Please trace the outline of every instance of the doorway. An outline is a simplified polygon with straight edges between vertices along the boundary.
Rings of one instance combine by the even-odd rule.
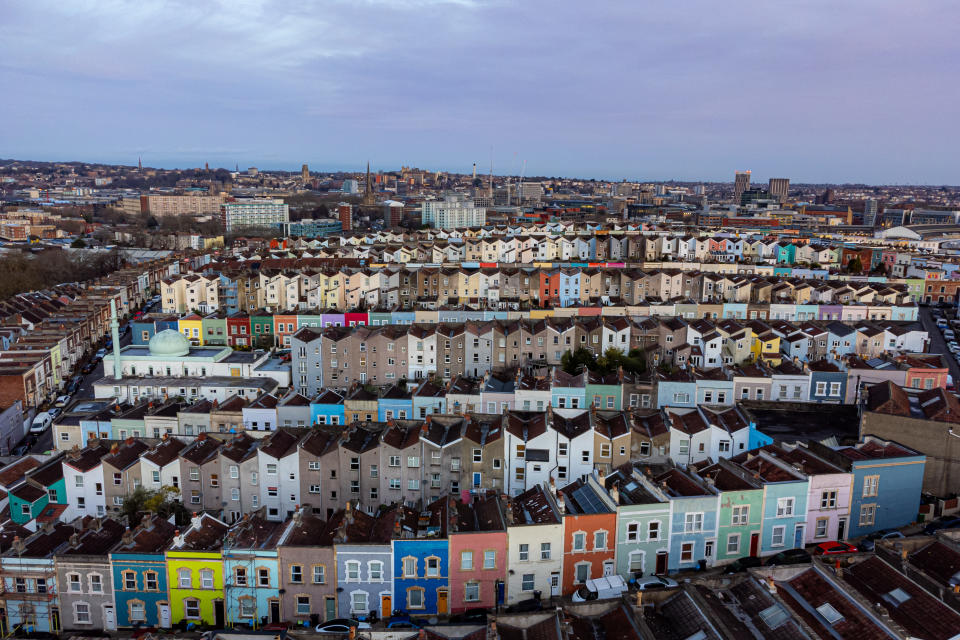
[[[280,622],[280,602],[277,600],[270,600],[270,619],[271,623],[275,624]]]
[[[796,525],[795,529],[794,548],[803,548],[804,544],[805,525]]]
[[[326,596],[324,602],[324,620],[330,620],[336,618],[336,600],[334,596]]]
[[[837,539],[841,541],[845,539],[846,518],[839,518],[838,522]]]
[[[750,556],[758,556],[759,551],[760,537],[759,533],[755,532],[751,534],[750,541]]]
[[[603,562],[603,576],[605,577],[612,576],[614,572],[614,563],[611,559]]]
[[[656,561],[655,574],[659,575],[663,575],[667,573],[668,563],[668,551],[662,550],[657,552]]]
[[[224,604],[223,600],[214,600],[213,602],[215,625],[216,628],[220,629],[224,628],[224,622],[225,618],[224,611]]]
[[[560,596],[561,593],[560,588],[560,572],[552,572],[550,578],[551,596],[554,597]]]
[[[381,596],[381,618],[385,620],[391,618],[392,608],[392,600],[390,594],[385,594]]]
[[[162,628],[169,628],[171,625],[171,618],[170,605],[167,603],[160,603],[158,606],[158,610],[159,626]]]
[[[117,627],[116,622],[116,616],[114,607],[111,605],[104,605],[103,609],[104,623],[104,629],[111,631],[115,631]]]
[[[437,590],[437,614],[446,614],[448,610],[448,593],[449,593],[447,588],[441,588]]]

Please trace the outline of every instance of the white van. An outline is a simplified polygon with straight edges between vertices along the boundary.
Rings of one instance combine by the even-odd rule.
[[[628,589],[624,578],[618,575],[612,575],[599,578],[587,580],[572,596],[572,602],[587,602],[595,600],[618,598]]]
[[[34,418],[30,430],[31,433],[43,432],[52,422],[53,418],[48,412],[40,412]]]

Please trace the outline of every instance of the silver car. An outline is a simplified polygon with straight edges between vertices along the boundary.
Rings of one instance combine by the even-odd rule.
[[[676,588],[679,586],[677,582],[670,578],[658,575],[642,577],[636,579],[634,584],[639,591],[650,591]]]

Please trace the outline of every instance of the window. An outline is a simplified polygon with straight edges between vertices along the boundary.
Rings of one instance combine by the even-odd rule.
[[[276,475],[277,473],[277,464],[273,463],[270,463],[266,464],[266,473],[269,475]]]
[[[589,578],[590,563],[580,563],[575,566],[575,583],[585,583]]]
[[[784,546],[785,534],[786,526],[776,526],[772,528],[772,532],[771,545],[774,547],[780,547]]]
[[[254,618],[256,610],[255,605],[255,600],[248,596],[239,598],[239,617],[244,618]]]
[[[496,552],[492,550],[485,550],[483,554],[483,569],[496,569]]]
[[[777,502],[777,517],[790,517],[794,515],[794,498],[779,498]]]
[[[560,442],[558,445],[558,456],[562,457],[566,457],[568,454],[568,443],[564,442]]]
[[[378,476],[378,466],[376,465],[370,465],[370,477],[373,478],[377,478]]]
[[[347,581],[360,581],[360,561],[349,561],[345,563],[345,575]]]
[[[652,521],[648,523],[648,531],[647,535],[648,541],[655,541],[660,539],[660,521]]]
[[[541,560],[549,560],[551,557],[551,542],[542,542],[540,546],[540,554]]]
[[[681,439],[679,442],[678,451],[679,455],[687,455],[689,452],[689,440],[685,439]]]
[[[67,575],[68,583],[68,591],[72,593],[78,593],[82,591],[80,574],[75,573],[71,573]],[[20,585],[23,580],[22,578],[17,578],[17,592],[25,592],[25,584],[23,589],[20,589]]]
[[[368,563],[368,577],[369,581],[383,581],[383,563],[379,561],[372,561]]]
[[[816,395],[821,396],[826,395],[827,383],[825,382],[816,382]]]
[[[270,587],[270,579],[269,570],[266,568],[258,568],[257,573],[257,587]]]
[[[583,552],[585,548],[586,533],[578,532],[573,535],[573,550]]]
[[[749,516],[749,505],[741,505],[739,506],[733,506],[732,511],[731,524],[734,526],[742,526],[748,524]]]
[[[313,584],[325,584],[325,565],[313,565]]]
[[[135,622],[139,621],[140,622],[145,621],[146,617],[146,609],[144,601],[132,600],[129,604],[129,616],[130,620]]]
[[[389,466],[392,467],[399,467],[400,465],[400,456],[392,455],[389,458]]]
[[[240,499],[240,492],[239,488],[235,487],[231,489],[231,500],[234,501],[239,501]]]
[[[740,545],[740,534],[731,534],[727,540],[727,554],[734,554],[739,553]]]
[[[199,481],[200,477],[199,468],[193,467],[189,470],[190,481]]]
[[[476,582],[469,582],[465,584],[465,591],[464,600],[467,602],[477,602],[480,598],[480,585]]]
[[[878,475],[873,475],[871,476],[865,476],[864,480],[862,497],[874,497],[878,496],[878,488],[880,476]]]
[[[521,590],[527,592],[534,590],[535,582],[535,574],[523,574],[521,580]]]
[[[685,520],[684,533],[690,533],[701,532],[703,525],[703,513],[687,513],[685,516]]]
[[[815,531],[815,538],[823,538],[827,537],[829,518],[818,518],[816,522]]]
[[[590,452],[587,450],[583,450],[581,456],[582,461],[585,465],[590,463]]]
[[[210,487],[215,488],[219,487],[219,483],[218,474],[211,474],[210,477]]]
[[[178,580],[179,588],[192,588],[192,582],[191,573],[189,569],[185,568],[178,569]]]
[[[413,609],[421,609],[425,607],[424,589],[420,587],[411,587],[407,589],[407,607]]]
[[[529,561],[529,544],[519,544],[519,561]]]
[[[302,566],[298,564],[294,564],[290,566],[290,583],[302,583]]]
[[[214,589],[214,575],[212,570],[206,569],[200,570],[201,588],[204,589]]]
[[[832,509],[836,508],[837,500],[837,490],[828,490],[821,493],[820,509]]]
[[[876,504],[866,504],[861,506],[859,517],[859,526],[873,526],[875,523]]]
[[[185,617],[189,619],[199,619],[200,615],[200,610],[199,601],[195,599],[184,599]]]
[[[133,571],[125,571],[122,573],[123,585],[123,590],[136,590],[137,586],[136,573]]]
[[[298,595],[296,598],[296,615],[301,616],[308,616],[311,612],[311,601],[310,596],[304,595]]]
[[[600,457],[609,457],[611,452],[611,447],[610,443],[601,443],[600,448]]]
[[[90,611],[89,604],[78,602],[74,604],[74,620],[76,624],[90,624],[92,623],[90,615]]]
[[[627,526],[627,542],[635,542],[638,540],[639,532],[639,523],[629,523]]]
[[[433,556],[426,558],[426,577],[440,577],[440,558]]]
[[[841,386],[841,382],[830,382],[830,396],[835,397],[840,396]]]
[[[229,470],[229,472],[230,478],[235,479],[239,478],[239,469],[237,465],[230,465]]]
[[[606,543],[607,533],[604,531],[597,531],[594,535],[594,550],[602,550],[606,549]]]
[[[694,542],[684,542],[681,547],[681,552],[680,563],[688,563],[693,562],[694,556]]]

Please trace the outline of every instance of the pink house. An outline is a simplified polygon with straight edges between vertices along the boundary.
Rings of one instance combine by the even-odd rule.
[[[845,539],[849,529],[848,522],[851,499],[852,475],[812,453],[801,443],[792,447],[784,445],[787,454],[782,459],[808,476],[807,520],[804,544],[817,544],[828,541]]]
[[[455,614],[476,607],[491,608],[496,607],[498,590],[502,590],[506,573],[507,553],[507,539],[504,507],[497,493],[484,496],[475,496],[467,501],[460,501],[451,506],[448,531],[449,557],[450,611]]]

